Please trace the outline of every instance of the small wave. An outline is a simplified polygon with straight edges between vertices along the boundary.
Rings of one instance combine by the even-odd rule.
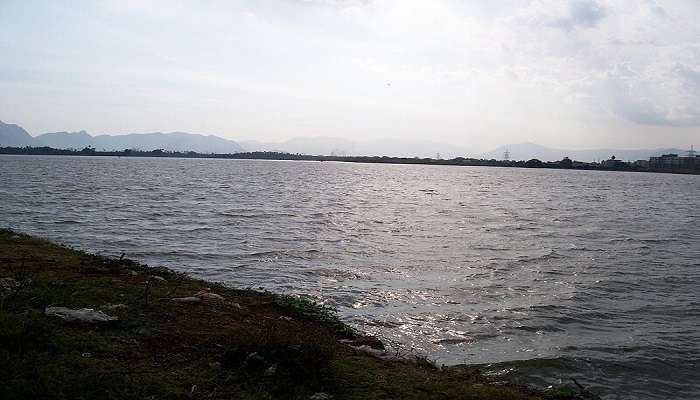
[[[254,219],[268,219],[284,217],[295,217],[295,214],[285,213],[248,213],[240,212],[222,211],[215,213],[220,216],[235,218]]]
[[[562,332],[566,330],[552,325],[534,326],[518,325],[520,326],[515,326],[511,329],[522,331],[535,333],[546,332]]]
[[[623,237],[619,238],[611,238],[607,240],[610,242],[622,242],[637,241],[637,239],[628,237]]]
[[[474,342],[474,339],[466,337],[464,338],[445,338],[434,340],[433,343],[440,344],[455,345],[465,343]]]
[[[646,243],[663,243],[674,242],[675,240],[676,239],[671,239],[655,238],[652,238],[648,239],[640,239],[639,241]]]
[[[518,257],[518,262],[525,263],[530,263],[544,261],[552,259],[557,259],[564,258],[564,256],[553,249],[550,249],[547,253],[536,256],[528,256],[524,255]]]
[[[266,258],[294,258],[309,259],[314,255],[320,253],[320,250],[314,249],[310,249],[308,250],[280,250],[262,251],[244,254],[241,255],[241,257]]]
[[[183,227],[179,229],[175,229],[183,232],[191,232],[206,231],[210,231],[215,229],[212,227],[207,226],[205,227]]]

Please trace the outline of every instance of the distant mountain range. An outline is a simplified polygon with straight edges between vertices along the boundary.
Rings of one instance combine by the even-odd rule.
[[[446,159],[460,156],[465,157],[502,160],[507,149],[511,160],[527,160],[535,158],[544,161],[557,161],[566,156],[577,161],[592,161],[609,159],[612,155],[621,160],[636,160],[667,153],[685,154],[686,150],[674,148],[643,149],[633,150],[607,149],[576,150],[551,148],[531,143],[521,143],[502,146],[482,154],[472,153],[469,149],[423,140],[381,139],[369,141],[358,141],[329,137],[300,137],[277,143],[250,141],[237,142],[216,136],[180,132],[113,135],[101,135],[93,136],[84,131],[46,133],[33,137],[19,125],[0,122],[0,146],[22,147],[27,146],[47,146],[59,149],[81,149],[90,146],[98,150],[113,150],[136,149],[146,151],[158,149],[173,151],[193,151],[203,153],[233,153],[247,151],[275,151],[316,155],[341,155],[424,157],[434,158],[439,155]]]
[[[380,139],[368,141],[355,141],[346,139],[330,137],[298,137],[283,142],[273,143],[268,143],[256,141],[241,141],[240,144],[249,151],[277,151],[315,155],[381,156],[435,158],[438,154],[442,158],[452,158],[471,153],[468,149],[446,144],[423,140],[385,139]]]
[[[15,124],[7,124],[1,121],[0,122],[0,146],[11,147],[16,147],[33,146],[37,145],[37,141],[20,126]]]
[[[76,132],[62,132],[46,133],[33,137],[18,125],[4,123],[0,120],[0,146],[47,146],[59,149],[81,149],[90,146],[98,150],[110,151],[114,150],[135,149],[147,151],[158,149],[173,151],[193,151],[203,153],[234,153],[246,151],[237,142],[212,135],[205,135],[180,132],[113,135],[101,135],[93,136],[84,131]]]
[[[187,133],[182,132],[130,134],[118,135],[104,135],[92,136],[84,131],[78,132],[58,132],[39,135],[35,139],[44,145],[55,148],[70,148],[81,149],[87,146],[91,146],[97,150],[114,150],[135,149],[147,151],[158,149],[173,151],[193,151],[203,153],[235,153],[245,151],[237,142],[221,138],[217,136]]]
[[[236,142],[215,136],[180,132],[113,135],[100,135],[94,136],[84,131],[74,132],[60,132],[46,133],[33,137],[18,125],[4,123],[0,122],[0,146],[47,146],[59,149],[81,149],[90,146],[98,150],[113,150],[136,149],[147,151],[158,149],[174,151],[194,151],[204,153],[231,153],[247,151],[275,151],[316,155],[350,155],[428,157],[435,158],[438,154],[443,158],[452,158],[470,153],[467,149],[429,141],[392,139],[382,139],[364,142],[330,137],[300,137],[277,143],[270,143],[255,141]]]
[[[642,149],[631,150],[613,149],[595,149],[581,150],[561,149],[551,148],[532,143],[520,143],[502,146],[482,154],[477,157],[478,158],[503,160],[506,149],[509,153],[510,160],[521,160],[538,159],[542,161],[557,161],[567,157],[573,160],[588,162],[610,159],[614,155],[617,159],[625,161],[646,160],[650,157],[668,153],[685,154],[687,150],[672,148]]]

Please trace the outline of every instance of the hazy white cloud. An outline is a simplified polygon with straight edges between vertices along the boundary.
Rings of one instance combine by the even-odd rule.
[[[18,122],[33,131],[86,129],[98,132],[173,130],[206,131],[237,139],[279,140],[302,135],[322,135],[358,138],[399,137],[432,139],[483,149],[506,142],[533,141],[556,146],[685,146],[700,137],[700,4],[694,0],[641,1],[633,4],[623,0],[497,0],[493,1],[287,0],[216,2],[166,1],[105,1],[72,3],[73,9],[51,2],[7,2],[0,15],[0,119]]]
[[[592,28],[596,26],[600,20],[604,18],[606,14],[606,9],[595,1],[591,0],[574,0],[568,3],[569,11],[566,15],[555,18],[549,22],[549,25],[555,27],[570,31],[576,28]]]

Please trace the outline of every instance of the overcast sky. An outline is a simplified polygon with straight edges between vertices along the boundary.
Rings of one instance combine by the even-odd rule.
[[[482,150],[503,144],[530,141],[554,147],[584,148],[613,146],[627,148],[700,145],[700,0],[562,0],[558,1],[494,0],[485,1],[391,0],[148,1],[0,1],[0,119],[24,126],[31,133],[85,129],[92,133],[179,131],[217,134],[226,138],[279,141],[298,136],[335,136],[356,139],[391,137],[431,139]]]

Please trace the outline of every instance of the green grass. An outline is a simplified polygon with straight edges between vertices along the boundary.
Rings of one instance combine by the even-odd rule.
[[[274,302],[289,313],[298,318],[322,323],[341,336],[353,337],[359,333],[351,327],[341,321],[335,309],[306,298],[286,295],[277,295],[266,293],[271,296]]]

